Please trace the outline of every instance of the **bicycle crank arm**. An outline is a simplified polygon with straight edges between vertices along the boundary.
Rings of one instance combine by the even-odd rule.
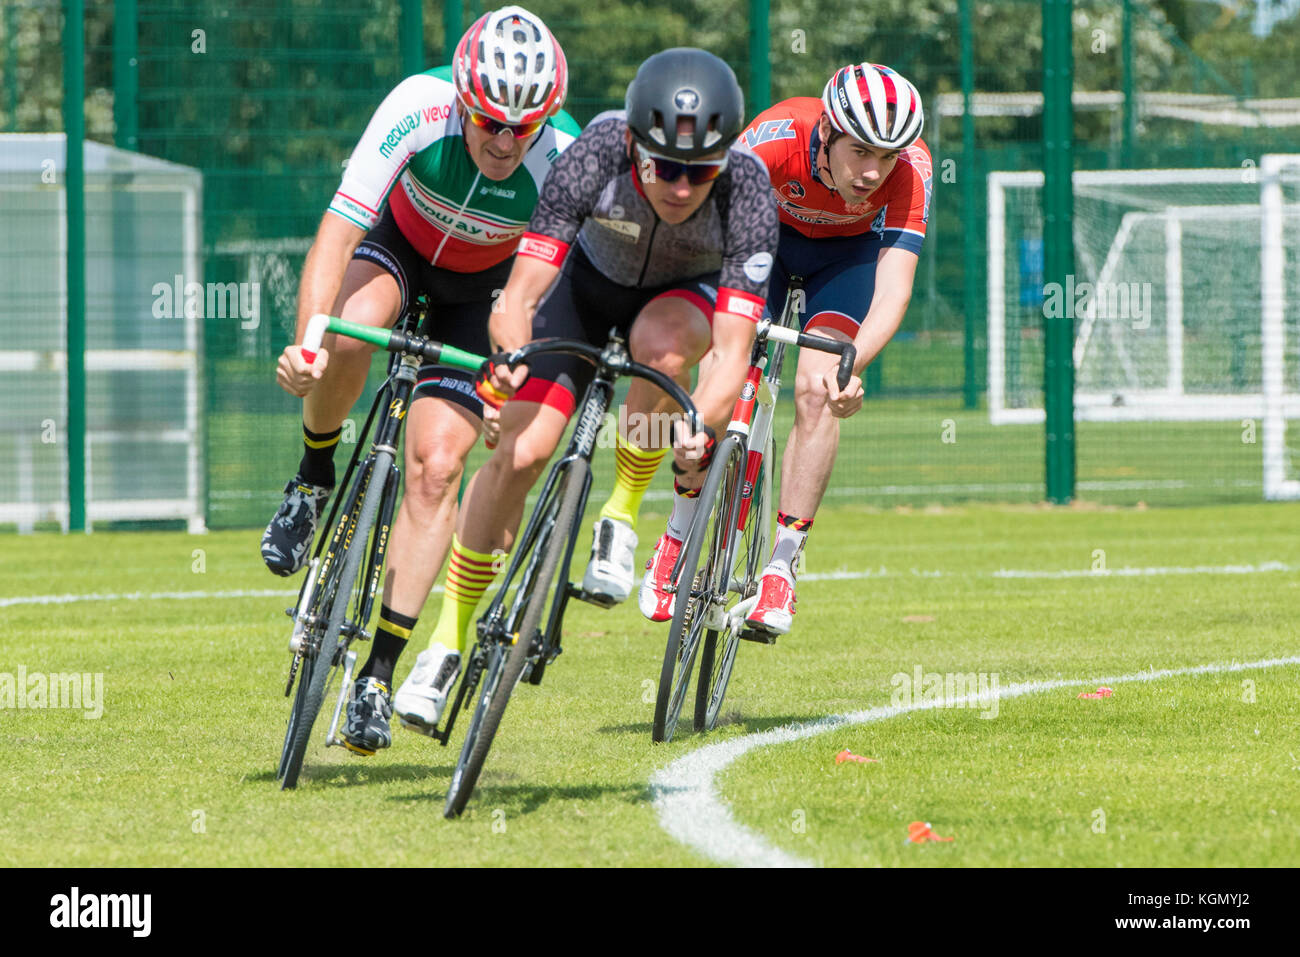
[[[344,746],[343,740],[336,736],[340,718],[353,684],[352,677],[357,655],[355,651],[349,650],[345,654],[344,673],[328,733],[326,739],[326,746]]]
[[[748,616],[756,605],[760,595],[756,594],[743,600],[729,610],[728,616],[738,622],[742,623]]]

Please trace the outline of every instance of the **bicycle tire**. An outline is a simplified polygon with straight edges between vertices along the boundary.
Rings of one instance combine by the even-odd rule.
[[[722,635],[714,630],[708,630],[700,654],[694,720],[694,727],[697,732],[712,731],[715,727],[731,676],[740,639],[735,631]],[[733,518],[739,497],[732,498],[733,504],[725,516],[733,540],[726,550],[729,584],[739,584],[739,589],[733,589],[738,599],[749,597],[750,587],[763,560],[764,543],[762,531],[763,479],[768,462],[765,458],[755,481],[743,532],[735,530]],[[731,496],[737,495],[744,482],[744,472],[734,476],[729,472],[725,483],[732,488]],[[736,575],[738,564],[740,573]]]
[[[527,594],[514,596],[513,603],[517,609],[522,601],[526,606],[515,642],[507,651],[498,643],[484,675],[483,689],[471,721],[446,800],[443,816],[451,818],[461,815],[471,797],[511,694],[519,682],[532,645],[533,634],[541,622],[568,539],[574,530],[590,464],[582,458],[573,461],[549,502],[538,507],[555,509],[554,523],[548,528],[542,526],[533,550],[545,550],[539,573],[528,582]]]
[[[361,565],[367,554],[370,537],[388,481],[387,477],[393,464],[393,453],[381,451],[376,454],[373,466],[361,476],[366,485],[356,526],[346,543],[339,563],[340,573],[333,594],[322,596],[329,604],[326,626],[316,656],[304,660],[300,682],[286,735],[286,750],[282,757],[281,790],[296,787],[312,730],[323,702],[325,686],[334,667],[339,638],[348,605],[358,581]]]
[[[738,436],[728,434],[718,447],[706,477],[686,541],[680,567],[672,622],[662,664],[652,727],[652,739],[656,744],[670,741],[677,725],[707,616],[712,599],[702,605],[700,598],[718,591],[718,564],[710,560],[715,552],[712,541],[717,529],[711,520],[720,503],[726,511],[725,501],[720,498],[725,472],[733,466],[743,469],[743,450]],[[702,569],[700,560],[706,538],[710,540],[709,554]],[[725,595],[728,583],[723,580],[720,591]]]

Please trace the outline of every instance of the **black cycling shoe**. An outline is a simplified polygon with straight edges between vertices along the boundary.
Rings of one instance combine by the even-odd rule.
[[[261,540],[261,554],[268,568],[277,575],[288,576],[297,572],[306,564],[318,521],[332,492],[333,488],[306,484],[299,476],[285,486],[285,498],[276,514],[265,530]]]
[[[366,677],[357,681],[347,707],[345,728],[343,732],[344,743],[348,750],[364,756],[372,756],[376,750],[391,746],[391,733],[389,721],[392,715],[391,692],[387,684],[373,677]]]

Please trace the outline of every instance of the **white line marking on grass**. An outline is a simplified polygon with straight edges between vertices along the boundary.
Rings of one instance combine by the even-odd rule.
[[[886,568],[807,573],[800,576],[800,581],[831,581],[894,577],[906,574],[915,577],[931,578],[952,577],[988,577],[1006,579],[1059,579],[1208,574],[1251,574],[1300,571],[1300,567],[1272,561],[1256,565],[1126,568],[1102,570],[1075,569],[1055,570],[1025,570],[1007,569],[978,573],[912,569],[908,573],[891,572]],[[219,591],[106,593],[19,596],[0,598],[0,608],[30,604],[39,605],[62,604],[92,601],[128,601],[271,597],[290,597],[298,594],[297,590],[248,589]],[[442,593],[445,586],[435,585],[432,593]],[[499,586],[494,584],[488,591],[493,593]]]
[[[21,596],[0,598],[0,608],[28,604],[42,605],[75,603],[79,602],[120,600],[128,601],[172,600],[234,598],[297,597],[298,590],[261,589],[218,591],[105,593],[49,595]],[[433,587],[432,592],[443,592],[444,586],[439,585]]]
[[[766,867],[810,867],[816,864],[778,849],[737,822],[717,791],[716,776],[746,753],[762,747],[790,743],[841,728],[879,721],[943,704],[958,707],[981,697],[976,693],[945,702],[921,702],[906,706],[882,706],[843,715],[835,715],[805,723],[785,726],[702,747],[672,762],[651,777],[650,785],[660,825],[670,836],[715,862],[743,866]],[[1300,655],[1241,663],[1203,665],[1189,668],[1157,670],[1079,680],[1032,681],[1010,685],[999,690],[999,700],[1071,687],[1106,686],[1188,675],[1226,673],[1300,664]]]
[[[1300,571],[1300,567],[1272,561],[1254,565],[1237,565],[1178,567],[1129,567],[1101,570],[1082,569],[1036,570],[1003,569],[977,573],[914,569],[906,573],[891,572],[885,568],[857,570],[840,570],[822,573],[807,573],[798,577],[801,582],[824,580],[855,580],[869,578],[894,577],[905,573],[915,577],[937,578],[942,577],[988,577],[1004,579],[1055,579],[1217,574],[1251,574]]]

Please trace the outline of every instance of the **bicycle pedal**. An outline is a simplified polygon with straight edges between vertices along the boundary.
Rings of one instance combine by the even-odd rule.
[[[355,756],[362,757],[369,757],[374,755],[376,751],[363,749],[354,745],[345,738],[339,740],[348,752]]]
[[[590,592],[580,587],[570,583],[569,588],[569,596],[604,609],[613,608],[618,602],[609,595],[600,593]]]
[[[775,644],[778,636],[768,632],[750,628],[743,628],[737,633],[737,637],[742,640],[771,645]]]

